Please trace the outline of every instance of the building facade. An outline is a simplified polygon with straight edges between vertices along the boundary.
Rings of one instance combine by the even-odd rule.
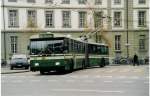
[[[120,57],[127,57],[131,58],[136,53],[141,59],[146,58],[149,54],[148,55],[149,37],[149,15],[148,17],[149,11],[149,0],[2,0],[1,10],[2,14],[1,19],[1,53],[2,59],[8,60],[12,55],[17,53],[24,54],[28,54],[27,46],[29,45],[29,39],[32,35],[40,33],[49,32],[53,33],[58,34],[68,35],[69,34],[74,37],[77,38],[90,32],[95,32],[89,40],[96,42],[103,42],[109,44],[110,47],[109,52],[111,58]]]

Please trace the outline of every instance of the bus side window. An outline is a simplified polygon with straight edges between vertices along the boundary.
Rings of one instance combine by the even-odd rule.
[[[106,54],[109,54],[109,49],[107,45],[106,50]]]
[[[81,46],[81,42],[78,42],[78,51],[77,52],[81,53],[81,49],[82,51]]]
[[[74,52],[74,42],[75,41],[71,40],[71,52]]]
[[[76,40],[76,53],[80,52],[79,51],[78,48],[79,50],[78,46],[78,42]]]
[[[94,54],[97,54],[97,46],[96,45],[92,45],[94,46]]]
[[[83,44],[84,43],[80,42],[80,53],[83,53],[83,47],[84,49],[83,45]]]
[[[68,53],[69,51],[69,44],[68,39],[64,39],[63,46],[63,53]]]
[[[75,40],[74,46],[75,44],[75,52],[79,51],[78,50],[78,44]]]
[[[84,53],[85,52],[84,48],[85,50],[85,46],[84,43],[81,43],[82,47],[81,45],[82,49],[81,47],[82,51],[81,49],[82,52],[80,53]]]
[[[101,46],[101,53],[104,54],[105,54],[105,47],[103,46]]]
[[[105,46],[105,54],[108,54],[108,48],[109,47]]]
[[[88,51],[89,53],[93,53],[93,48],[92,44],[88,44]]]

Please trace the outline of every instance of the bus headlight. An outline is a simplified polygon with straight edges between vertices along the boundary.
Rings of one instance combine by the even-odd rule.
[[[60,62],[55,62],[55,65],[58,65],[56,66],[60,65]]]
[[[38,66],[39,66],[39,63],[36,63],[33,65]]]

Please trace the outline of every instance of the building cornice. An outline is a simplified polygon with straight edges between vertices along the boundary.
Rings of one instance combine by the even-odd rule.
[[[1,30],[2,33],[6,32],[7,33],[21,33],[19,32],[26,33],[33,33],[46,32],[53,32],[60,33],[58,32],[65,33],[77,33],[86,32],[82,30]],[[149,29],[144,29],[136,30],[132,29],[134,30],[128,30],[129,32],[139,32],[144,31],[149,32]],[[109,30],[107,31],[107,30],[104,32],[126,32],[127,30]]]
[[[29,8],[42,9],[89,9],[89,7],[85,6],[74,6],[76,7],[72,6],[18,6],[8,5],[4,5],[5,8]],[[101,7],[90,7],[90,9],[105,9],[105,10],[109,8],[105,7],[107,8]]]
[[[149,7],[133,7],[133,9],[149,9]]]

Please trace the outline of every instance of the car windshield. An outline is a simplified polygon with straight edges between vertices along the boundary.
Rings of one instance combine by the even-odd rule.
[[[14,62],[23,62],[23,63],[27,62],[27,59],[25,58],[14,58],[10,61],[13,63]]]

